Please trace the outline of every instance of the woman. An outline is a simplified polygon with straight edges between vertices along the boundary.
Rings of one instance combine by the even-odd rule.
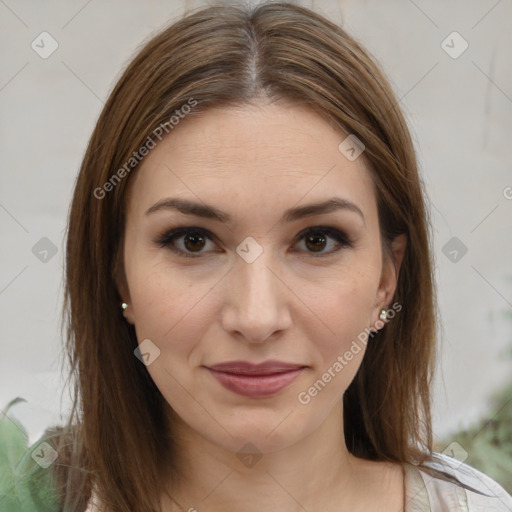
[[[387,511],[451,510],[511,510],[512,498],[494,481],[459,461],[432,451],[430,392],[435,350],[436,312],[428,209],[409,132],[387,80],[367,53],[343,30],[310,10],[286,3],[266,3],[252,9],[226,5],[213,6],[187,16],[151,39],[131,62],[111,94],[94,130],[77,181],[69,217],[66,268],[66,304],[69,358],[76,381],[75,406],[68,425],[55,436],[55,447],[65,464],[58,465],[63,510],[148,511],[370,510]]]

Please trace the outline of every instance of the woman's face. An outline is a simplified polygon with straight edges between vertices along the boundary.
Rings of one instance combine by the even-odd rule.
[[[386,260],[383,265],[375,191],[363,155],[353,160],[353,152],[343,153],[338,147],[347,135],[336,130],[315,113],[300,106],[271,106],[213,109],[199,116],[186,118],[147,156],[130,182],[124,248],[124,262],[127,287],[121,286],[122,299],[129,304],[124,316],[134,325],[148,372],[167,401],[179,417],[185,430],[235,452],[250,442],[262,452],[278,450],[304,439],[328,418],[335,418],[339,425],[342,396],[355,375],[365,351],[368,328],[376,326],[381,308],[390,308],[403,247],[397,244],[398,267]],[[275,376],[233,376],[209,370],[217,364],[237,361],[257,364],[275,360],[302,368]]]

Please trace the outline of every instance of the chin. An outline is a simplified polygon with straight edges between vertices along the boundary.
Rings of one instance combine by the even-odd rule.
[[[211,425],[204,434],[212,442],[218,444],[230,451],[237,453],[246,449],[264,453],[276,452],[289,447],[304,438],[314,429],[316,425],[311,425],[309,429],[306,420],[301,421],[289,407],[282,410],[263,410],[258,408],[251,411],[240,412],[236,414],[236,419],[232,419],[226,429],[229,433],[223,431],[223,436],[217,437],[212,435]]]

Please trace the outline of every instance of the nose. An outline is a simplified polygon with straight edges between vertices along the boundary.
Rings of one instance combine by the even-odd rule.
[[[225,299],[222,314],[222,326],[230,335],[251,343],[261,343],[287,329],[291,324],[291,317],[289,309],[290,291],[281,279],[267,252],[263,251],[259,257],[250,264],[240,257],[235,260],[234,267],[225,283],[224,294]]]

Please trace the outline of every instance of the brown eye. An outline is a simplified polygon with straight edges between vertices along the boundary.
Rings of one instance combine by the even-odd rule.
[[[205,237],[198,233],[190,233],[192,234],[187,234],[183,236],[184,241],[184,245],[186,249],[192,252],[199,251],[204,248],[205,244]]]
[[[326,237],[323,235],[310,235],[306,237],[305,241],[306,245],[311,251],[316,252],[322,251],[325,247],[327,242]]]
[[[158,246],[167,248],[181,256],[188,257],[198,257],[205,256],[212,252],[223,252],[215,249],[216,245],[212,240],[217,239],[210,232],[201,228],[178,228],[169,232],[162,234],[155,242]],[[348,248],[353,247],[353,244],[346,235],[335,228],[319,226],[307,229],[295,238],[297,244],[304,242],[305,248],[297,252],[305,252],[310,255],[316,257],[329,256],[343,248]],[[208,244],[211,244],[210,251],[208,247]]]
[[[200,257],[212,251],[208,250],[208,243],[215,247],[215,245],[212,241],[213,236],[205,230],[198,228],[179,228],[168,232],[166,232],[155,241],[160,247],[166,247],[178,254],[187,257]]]
[[[334,228],[328,226],[324,227],[319,226],[308,229],[297,236],[297,239],[300,244],[304,240],[305,252],[315,257],[319,257],[328,256],[338,251],[343,248],[348,248],[353,247],[353,243],[348,238],[345,234]]]

